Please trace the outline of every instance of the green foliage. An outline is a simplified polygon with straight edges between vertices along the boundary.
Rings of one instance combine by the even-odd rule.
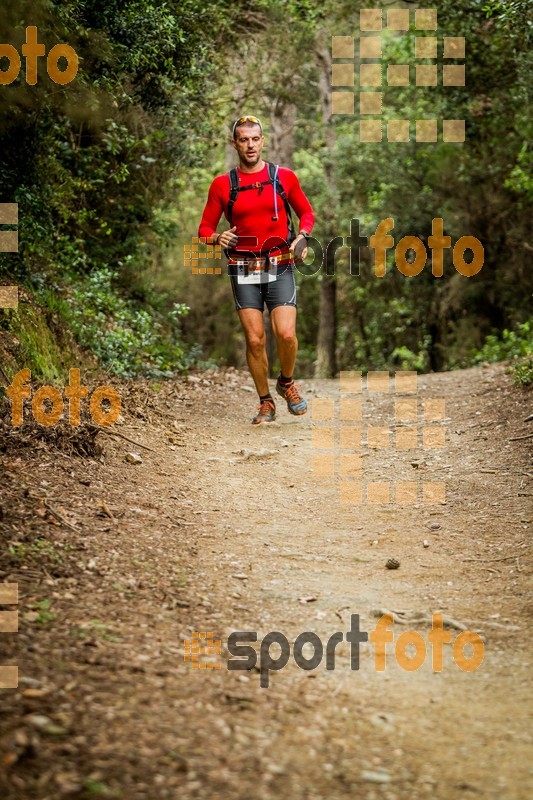
[[[466,36],[466,87],[434,87],[423,90],[413,86],[384,89],[384,115],[388,119],[466,118],[467,138],[463,145],[444,143],[354,144],[358,123],[351,117],[334,117],[335,141],[332,160],[339,199],[335,200],[333,213],[344,236],[351,218],[359,218],[363,235],[370,236],[381,219],[393,217],[395,244],[406,235],[418,236],[427,245],[433,217],[444,218],[445,233],[455,241],[463,235],[475,235],[484,245],[485,263],[480,273],[470,279],[455,272],[449,250],[445,255],[444,276],[438,280],[431,275],[431,255],[422,274],[408,279],[399,274],[389,253],[387,276],[377,279],[372,274],[373,253],[363,250],[360,277],[349,276],[346,265],[337,277],[339,357],[340,368],[367,363],[392,368],[399,362],[417,369],[441,369],[469,364],[491,330],[514,329],[528,318],[530,301],[528,260],[529,222],[531,215],[530,156],[531,126],[528,93],[531,59],[531,26],[527,19],[526,2],[473,3],[439,2],[439,35]],[[409,34],[388,33],[383,36],[385,64],[412,63],[413,31]],[[302,165],[312,175],[309,164],[323,155],[312,143]],[[488,22],[472,11],[485,5]],[[327,203],[324,186],[319,194],[319,204]],[[340,4],[331,3],[333,14]]]
[[[533,355],[533,323],[527,322],[520,325],[514,330],[505,329],[501,332],[496,331],[488,336],[485,343],[475,358],[476,363],[501,361],[529,356]]]
[[[0,313],[0,332],[10,334],[0,339],[0,357],[2,361],[2,368],[10,380],[21,368],[30,368],[33,379],[50,384],[64,384],[68,375],[69,365],[78,359],[73,344],[58,323],[59,318],[58,311],[62,304],[57,294],[51,291],[46,294],[47,301],[40,305],[35,302],[24,301],[19,303],[18,309],[6,310]]]
[[[27,606],[36,613],[35,622],[42,625],[47,625],[55,620],[57,616],[51,609],[51,603],[49,599],[45,599],[33,602]]]
[[[92,798],[96,796],[108,798],[118,797],[119,793],[104,783],[96,780],[88,776],[83,782],[83,796]]]
[[[533,385],[533,356],[528,356],[530,357],[521,360],[513,366],[513,378],[516,385],[526,387]]]
[[[22,76],[0,92],[0,199],[19,203],[20,254],[0,257],[0,278],[16,279],[35,291],[46,315],[56,317],[58,326],[72,323],[78,342],[94,351],[108,368],[120,375],[146,374],[167,375],[189,363],[178,340],[179,320],[186,308],[146,291],[133,274],[142,275],[150,265],[154,214],[165,205],[173,178],[186,170],[207,152],[216,114],[203,109],[217,89],[216,70],[220,61],[219,46],[229,34],[233,12],[220,0],[208,0],[200,5],[194,0],[34,0],[19,0],[1,13],[0,40],[21,45],[27,23],[37,24],[39,39],[49,47],[61,40],[73,45],[81,61],[77,78],[69,85],[51,87],[45,68],[40,69],[37,85],[29,87]],[[44,378],[62,372],[61,360],[46,340],[54,340],[57,330],[43,336],[43,351],[30,330],[30,342],[23,341],[21,358],[37,366]],[[0,327],[6,329],[13,323],[1,312]],[[28,338],[22,324],[22,339]],[[68,286],[68,303],[63,301]]]
[[[174,304],[173,310],[166,318],[166,331],[162,320],[153,310],[126,298],[113,286],[119,274],[106,267],[92,272],[81,282],[74,283],[69,289],[67,302],[69,309],[65,316],[76,336],[115,374],[124,377],[130,377],[140,373],[155,377],[171,377],[174,370],[183,370],[188,363],[183,350],[179,343],[179,324],[181,317],[187,313],[188,307],[183,304]]]
[[[527,322],[520,325],[514,330],[495,331],[487,337],[485,343],[474,359],[475,363],[506,361],[511,359],[512,363],[508,371],[512,374],[514,383],[518,386],[526,387],[533,384],[533,322]]]
[[[413,352],[408,347],[402,346],[395,348],[392,352],[391,357],[392,363],[396,365],[402,370],[414,370],[420,373],[428,371],[429,365],[427,348],[421,347],[417,353]]]
[[[0,40],[20,44],[30,18],[48,47],[62,40],[70,43],[80,55],[80,72],[72,85],[51,87],[44,70],[34,88],[19,79],[0,94],[0,199],[19,202],[21,253],[0,257],[0,278],[13,278],[29,287],[42,304],[0,314],[0,327],[21,342],[17,358],[36,371],[35,377],[55,380],[63,375],[70,350],[58,336],[66,322],[78,341],[118,375],[168,376],[195,361],[203,367],[242,359],[242,342],[226,277],[201,280],[182,269],[182,247],[195,233],[210,181],[229,167],[225,138],[229,121],[241,110],[257,113],[267,121],[267,152],[286,152],[318,214],[314,235],[325,244],[334,236],[348,236],[352,217],[361,220],[361,234],[371,236],[381,218],[394,217],[394,240],[413,234],[427,244],[433,217],[444,218],[445,231],[454,241],[465,235],[477,236],[485,248],[485,264],[480,274],[468,279],[455,272],[448,250],[443,278],[432,277],[429,260],[423,273],[411,279],[399,274],[390,254],[387,275],[375,278],[371,251],[362,249],[361,275],[349,275],[346,247],[337,256],[337,347],[339,368],[446,369],[484,360],[521,357],[529,308],[529,273],[533,120],[529,93],[533,56],[529,0],[440,0],[438,34],[466,37],[466,87],[384,87],[384,119],[413,119],[429,118],[467,119],[466,143],[359,143],[357,115],[335,116],[329,123],[320,88],[331,79],[326,57],[333,35],[358,35],[354,21],[363,0],[257,0],[204,0],[20,0],[7,6],[0,20]],[[300,363],[310,373],[315,363],[321,276],[298,276]],[[407,34],[383,31],[385,65],[413,61],[414,30]]]

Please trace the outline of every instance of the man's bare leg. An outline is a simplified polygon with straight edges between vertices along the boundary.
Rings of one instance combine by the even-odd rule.
[[[295,415],[305,414],[307,410],[307,404],[292,379],[294,371],[298,346],[298,341],[296,335],[296,308],[292,306],[276,306],[271,313],[271,321],[278,348],[278,352],[281,368],[281,374],[276,384],[276,391],[286,400],[289,412]]]
[[[239,309],[239,315],[246,339],[246,353],[247,363],[259,396],[261,397],[269,394],[268,379],[268,363],[266,351],[266,338],[263,318],[263,314],[260,310],[252,308]]]
[[[292,377],[294,372],[298,347],[298,341],[296,335],[296,319],[297,311],[294,306],[278,306],[271,310],[270,316],[272,327],[277,343],[278,355],[280,362],[282,375],[286,377]]]

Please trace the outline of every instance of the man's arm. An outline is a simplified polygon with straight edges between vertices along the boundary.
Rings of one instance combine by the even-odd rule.
[[[300,262],[306,258],[308,249],[306,245],[306,237],[302,234],[310,234],[314,226],[315,216],[309,200],[303,191],[301,187],[298,179],[294,172],[288,170],[287,200],[296,213],[299,219],[299,232],[289,248],[294,253],[295,261]]]
[[[209,190],[207,202],[204,209],[198,231],[199,237],[205,237],[208,244],[220,244],[222,247],[227,248],[236,244],[237,239],[234,233],[236,226],[220,234],[216,234],[216,229],[224,210],[224,204],[222,195],[220,189],[221,178],[216,178],[212,183]]]
[[[207,238],[208,243],[216,244],[217,237],[216,230],[224,209],[222,201],[217,184],[217,178],[211,184],[208,194],[208,198],[204,209],[198,231],[198,236]]]
[[[287,198],[289,203],[296,213],[299,219],[299,230],[308,234],[312,232],[315,220],[315,216],[310,202],[302,189],[298,179],[294,172],[288,171],[290,176],[287,194]]]

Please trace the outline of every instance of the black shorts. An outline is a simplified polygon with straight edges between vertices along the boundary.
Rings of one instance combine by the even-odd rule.
[[[289,265],[278,269],[275,280],[262,283],[240,283],[238,275],[230,273],[230,279],[235,301],[236,309],[253,308],[263,311],[265,303],[269,311],[278,306],[297,306],[296,295],[296,285],[293,266]]]

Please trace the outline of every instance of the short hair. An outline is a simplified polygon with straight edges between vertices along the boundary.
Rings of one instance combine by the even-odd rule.
[[[232,138],[235,139],[236,129],[241,126],[248,125],[246,126],[259,125],[262,135],[263,133],[263,127],[261,121],[257,117],[250,115],[246,115],[248,116],[243,116],[236,120],[232,128]]]

